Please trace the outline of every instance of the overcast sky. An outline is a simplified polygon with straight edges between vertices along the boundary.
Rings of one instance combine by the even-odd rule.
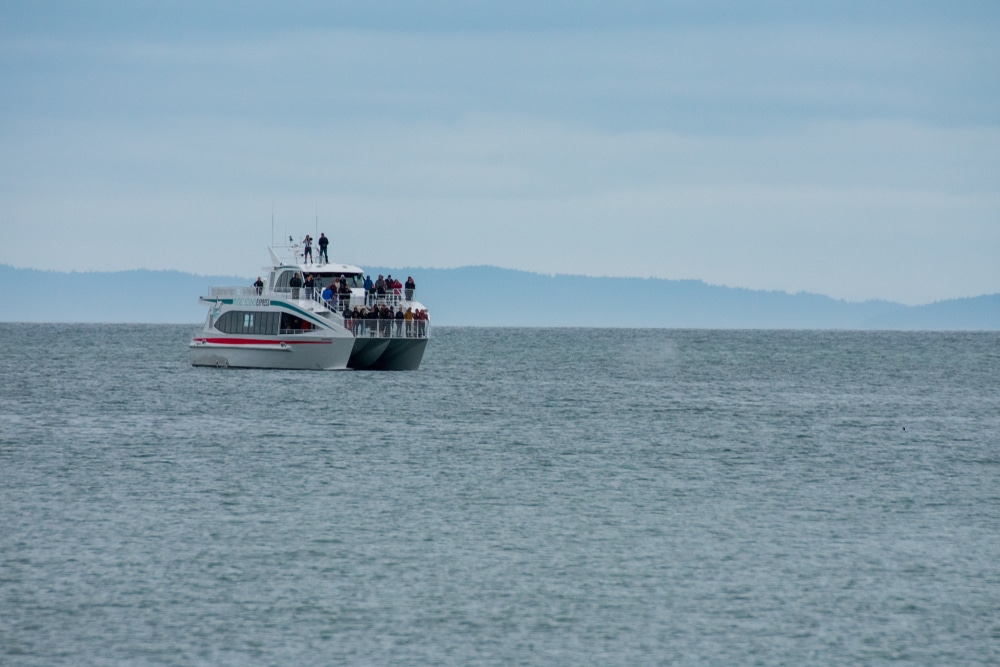
[[[878,298],[913,304],[1000,292],[1000,2],[851,2],[500,1],[496,2],[91,2],[3,2],[0,8],[0,264],[62,270],[175,269],[192,273],[256,276],[272,239],[324,232],[333,239],[331,259],[362,265],[442,268],[484,264],[544,273],[688,279],[744,288],[815,292],[853,301]]]

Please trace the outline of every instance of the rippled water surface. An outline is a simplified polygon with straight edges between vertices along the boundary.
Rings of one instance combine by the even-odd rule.
[[[0,664],[325,665],[816,665],[849,664],[984,665],[1000,661],[1000,335],[991,334],[437,328],[419,372],[402,373],[248,371],[192,368],[185,349],[194,326],[0,325]]]

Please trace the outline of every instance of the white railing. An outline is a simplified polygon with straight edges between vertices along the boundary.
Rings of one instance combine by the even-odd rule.
[[[352,332],[356,338],[379,338],[406,339],[429,338],[430,334],[429,321],[413,322],[408,326],[404,323],[398,325],[395,320],[357,319],[344,319],[344,325],[347,330]],[[317,329],[280,329],[278,334],[284,336],[314,333]]]
[[[322,299],[322,290],[316,290],[315,287],[311,298],[314,302],[325,308],[332,311],[339,312],[343,310],[345,302],[349,308],[361,305],[361,300],[355,297],[351,294],[333,294],[329,301]],[[304,292],[302,296],[308,298]]]
[[[254,297],[261,294],[252,286],[213,286],[209,288],[209,296],[216,298]]]
[[[329,303],[322,299],[321,290],[314,288],[311,297],[307,297],[306,287],[299,290],[299,298],[304,299],[309,298],[322,309],[340,314],[347,329],[353,332],[356,337],[409,338],[428,338],[430,331],[430,320],[411,320],[408,324],[405,320],[373,318],[368,317],[356,319],[344,316],[340,298],[342,296],[349,301],[349,307],[369,307],[385,305],[395,309],[408,303],[400,294],[368,295],[363,299],[353,295],[335,295]],[[274,293],[288,298],[292,289],[270,292],[266,287],[260,292],[253,286],[213,286],[208,289],[211,298],[268,297]],[[294,329],[280,329],[279,335],[292,335],[308,333],[312,330]]]
[[[260,290],[252,286],[211,286],[209,290],[209,296],[213,298],[223,298],[269,296],[275,293],[286,298],[290,297],[294,288],[287,287],[271,291],[266,286]],[[390,292],[382,295],[368,294],[361,298],[353,293],[349,296],[350,307],[368,307],[385,305],[395,308],[406,305],[412,298],[412,293],[405,295],[401,289],[400,293]],[[326,305],[321,296],[322,288],[314,287],[311,299],[322,305]],[[341,310],[341,297],[346,295],[335,294],[331,302],[336,305],[336,310]],[[301,286],[298,290],[298,297],[303,299],[307,298],[307,288]]]
[[[368,337],[389,338],[428,338],[430,334],[430,324],[428,320],[419,321],[415,320],[408,323],[399,320],[360,318],[362,319],[345,318],[344,323],[346,328],[354,333],[355,337],[362,338]]]

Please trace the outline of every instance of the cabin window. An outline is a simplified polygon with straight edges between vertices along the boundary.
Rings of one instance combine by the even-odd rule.
[[[281,313],[280,330],[280,334],[293,334],[310,330],[315,328],[313,324],[297,316],[287,313]]]
[[[277,335],[280,312],[229,311],[219,317],[215,324],[215,328],[221,332],[234,334]]]
[[[287,270],[282,272],[278,275],[274,285],[272,287],[273,291],[278,292],[290,292],[289,282],[295,273],[295,270]]]

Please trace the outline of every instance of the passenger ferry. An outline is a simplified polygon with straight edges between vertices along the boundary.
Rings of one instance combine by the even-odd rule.
[[[194,335],[189,345],[191,363],[195,366],[317,370],[417,370],[428,341],[430,324],[425,306],[413,298],[413,290],[388,287],[381,293],[365,290],[365,276],[361,268],[347,264],[306,262],[299,245],[269,247],[272,265],[262,285],[210,287],[207,295],[198,299],[209,308],[203,328]],[[330,298],[324,299],[324,287],[344,285]],[[313,277],[314,286],[308,289],[304,284],[308,275]]]

